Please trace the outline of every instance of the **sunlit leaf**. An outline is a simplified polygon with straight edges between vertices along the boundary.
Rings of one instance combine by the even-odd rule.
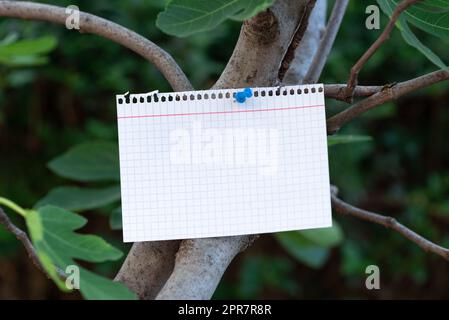
[[[84,235],[73,232],[85,225],[88,220],[76,214],[54,206],[45,206],[35,210],[30,210],[26,216],[26,221],[30,236],[35,247],[40,260],[46,271],[61,289],[65,289],[65,284],[59,277],[55,268],[57,267],[64,272],[69,265],[76,265],[75,259],[91,262],[100,262],[116,260],[122,256],[122,253],[99,237],[94,235]],[[94,274],[80,266],[80,290],[84,297],[90,299],[134,299],[136,296],[121,284]]]
[[[40,37],[42,38],[33,39],[29,39],[21,40],[13,42],[5,43],[0,45],[0,55],[31,55],[44,54],[48,53],[54,49],[57,45],[57,41],[55,37],[51,36]]]
[[[0,43],[0,63],[12,67],[35,66],[44,64],[48,62],[48,58],[46,55],[56,47],[57,41],[55,37],[48,36],[34,39],[17,40],[17,36],[14,34],[9,35],[2,41]]]

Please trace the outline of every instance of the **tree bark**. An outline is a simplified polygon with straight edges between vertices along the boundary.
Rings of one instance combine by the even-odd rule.
[[[315,7],[311,14],[308,22],[308,26],[304,35],[302,43],[295,53],[295,57],[283,80],[283,84],[287,85],[290,84],[301,84],[311,64],[319,46],[321,38],[325,29],[327,2],[326,0],[317,0]]]
[[[170,277],[158,295],[156,299],[190,299],[203,300],[211,298],[223,274],[234,257],[248,246],[249,246],[254,236],[241,236],[237,237],[227,237],[183,240],[176,256],[175,267]]]
[[[278,0],[271,8],[244,22],[233,54],[224,71],[214,87],[218,89],[227,88],[270,86],[279,84],[278,72],[285,55],[298,29],[301,18],[309,1],[305,0]],[[173,272],[158,295],[156,299],[210,299],[229,264],[237,254],[247,248],[257,236],[254,235],[186,240],[182,241],[177,255]],[[295,60],[301,62],[301,66],[296,68],[305,74],[309,66],[301,61],[304,56],[311,53],[305,49]],[[318,47],[318,37],[300,37],[317,43],[313,46]],[[316,10],[325,10],[325,6],[321,4]],[[325,17],[322,11],[318,16]],[[298,48],[304,44],[302,40]]]
[[[137,294],[139,298],[145,300],[154,299],[170,275],[174,267],[174,258],[176,253],[179,248],[180,241],[155,241],[153,242],[144,242],[134,243],[115,279],[115,281],[121,282],[131,290]]]

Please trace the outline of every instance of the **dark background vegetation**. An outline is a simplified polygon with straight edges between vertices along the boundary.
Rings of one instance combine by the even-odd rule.
[[[14,68],[0,65],[0,195],[10,198],[25,207],[30,207],[52,188],[65,182],[47,169],[46,163],[75,144],[92,140],[117,140],[114,94],[126,92],[170,91],[169,85],[152,65],[132,52],[109,41],[92,35],[85,35],[46,23],[21,21],[1,18],[0,23],[0,40],[13,32],[24,38],[34,38],[45,35],[57,36],[58,46],[51,54],[49,63],[43,66]],[[369,142],[333,146],[329,150],[332,183],[339,186],[341,196],[349,202],[368,209],[390,215],[438,243],[449,247],[449,146],[446,140],[449,136],[448,83],[441,83],[370,111],[344,128],[341,133],[370,135],[374,139]],[[335,216],[344,231],[344,241],[332,251],[322,267],[312,268],[294,258],[271,236],[264,235],[249,249],[232,263],[216,293],[214,298],[449,298],[449,264],[439,257],[426,253],[400,236],[379,226],[347,217]],[[240,23],[228,21],[212,31],[182,39],[167,36],[155,27],[155,19],[163,4],[162,0],[98,0],[77,2],[81,9],[107,18],[136,31],[154,41],[173,55],[198,90],[210,87],[218,77],[231,54],[239,33]],[[63,294],[32,265],[17,240],[0,227],[0,298],[44,298],[67,299],[79,298],[77,294]],[[370,3],[366,1],[350,1],[349,8],[321,81],[325,83],[342,83],[346,81],[350,67],[379,34],[378,30],[365,30],[365,7]],[[373,57],[360,74],[361,84],[382,84],[405,80],[435,70],[434,66],[417,51],[406,45],[396,29],[389,42]],[[90,223],[83,231],[99,234],[118,247],[126,248],[121,242],[121,232],[110,230],[106,211],[84,212]],[[365,268],[371,264],[379,265],[381,272],[381,290],[365,290]],[[95,271],[112,277],[121,262],[96,265]],[[447,50],[441,42],[423,36],[423,41],[443,57]],[[328,116],[343,108],[343,104],[329,99],[327,103]],[[54,5],[67,6],[75,1],[50,1]],[[386,16],[382,16],[382,26],[386,23]]]

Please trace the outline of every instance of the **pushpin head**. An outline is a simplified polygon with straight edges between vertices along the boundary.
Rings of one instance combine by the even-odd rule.
[[[243,91],[245,95],[247,98],[252,97],[253,93],[251,88],[245,88]]]
[[[247,96],[246,95],[244,91],[240,92],[237,92],[235,95],[235,100],[239,103],[244,103],[246,99]]]

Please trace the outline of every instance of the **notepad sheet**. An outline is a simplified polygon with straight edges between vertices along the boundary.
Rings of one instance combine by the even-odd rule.
[[[322,84],[275,88],[254,88],[252,96],[243,103],[237,103],[233,97],[240,89],[147,94],[118,95],[117,99],[123,232],[124,242],[212,237],[264,233],[332,226],[331,214],[324,97]]]

